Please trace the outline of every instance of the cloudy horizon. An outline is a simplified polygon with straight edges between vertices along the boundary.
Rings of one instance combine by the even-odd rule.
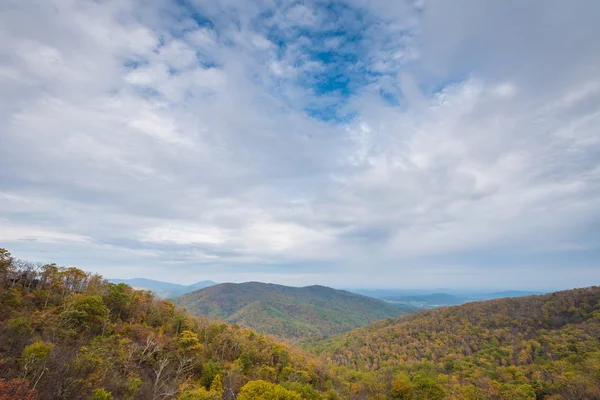
[[[207,279],[238,282],[253,280],[295,285],[321,284],[335,287],[392,288],[481,288],[551,290],[600,284],[600,41],[600,3],[591,0],[534,2],[461,0],[457,2],[362,0],[333,1],[159,0],[9,0],[0,7],[0,244],[21,259],[72,265],[113,278],[143,277],[184,284]]]

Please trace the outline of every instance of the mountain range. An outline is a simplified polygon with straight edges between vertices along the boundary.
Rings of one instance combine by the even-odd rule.
[[[383,300],[392,304],[403,305],[409,305],[420,308],[433,308],[446,306],[459,305],[469,301],[446,293],[433,293],[435,294],[417,295],[391,296],[382,298]]]
[[[323,286],[293,287],[256,282],[219,284],[172,299],[174,303],[185,308],[194,315],[203,315],[250,327],[260,332],[272,334],[285,338],[298,340],[313,337],[320,337],[343,332],[362,326],[377,320],[394,317],[416,311],[413,306],[398,307],[379,300],[356,294]]]
[[[419,311],[408,315],[385,319],[384,315],[403,311],[379,300],[321,286],[296,288],[253,282],[242,284],[220,284],[180,296],[174,300],[198,311],[241,324],[194,317],[170,301],[160,300],[148,291],[139,291],[124,283],[115,284],[76,268],[48,264],[40,268],[13,258],[8,251],[0,248],[0,400],[39,400],[72,399],[79,400],[146,399],[343,400],[399,399],[412,400],[594,400],[600,397],[600,286],[522,297],[498,299]],[[298,346],[261,333],[270,331],[293,339],[309,337]],[[359,328],[331,336],[370,319],[381,319]],[[259,332],[241,325],[256,326]]]
[[[164,299],[181,295],[210,286],[214,285],[217,283],[210,280],[201,281],[190,285],[183,285],[149,279],[143,278],[134,278],[130,279],[109,279],[109,282],[114,283],[124,283],[138,289],[149,290],[153,292],[158,297]]]
[[[496,292],[476,291],[466,291],[443,289],[434,290],[412,289],[348,289],[348,291],[383,300],[387,302],[401,306],[411,306],[424,309],[458,305],[474,301],[488,300],[502,298],[519,297],[545,293],[536,291],[521,291],[517,290]]]

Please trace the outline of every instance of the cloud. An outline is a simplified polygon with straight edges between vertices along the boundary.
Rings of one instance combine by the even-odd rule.
[[[3,224],[4,228],[3,232],[0,232],[0,240],[5,241],[30,241],[38,243],[53,243],[76,242],[89,242],[89,238],[77,235],[55,231],[40,229],[35,227],[14,225],[10,223],[4,222]]]
[[[271,280],[293,284],[323,283],[338,286],[491,286],[543,288],[587,285],[600,278],[598,243],[600,183],[600,84],[596,72],[600,64],[593,2],[530,4],[504,2],[493,5],[464,0],[459,3],[365,1],[290,4],[280,8],[270,1],[176,2],[165,0],[144,6],[138,0],[91,2],[29,0],[10,3],[0,18],[0,146],[0,215],[2,244],[20,257],[73,264],[117,277],[140,275],[183,282],[212,278],[218,280]]]

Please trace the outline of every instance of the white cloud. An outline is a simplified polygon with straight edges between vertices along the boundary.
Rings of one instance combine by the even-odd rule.
[[[518,90],[516,86],[510,82],[506,82],[499,84],[492,88],[492,93],[497,96],[505,98],[511,98],[515,96],[517,94]]]
[[[203,228],[176,226],[166,227],[157,227],[146,230],[140,239],[145,241],[156,242],[173,242],[179,244],[208,244],[217,245],[226,243],[228,240],[228,236],[226,232],[215,227],[207,227]]]
[[[174,4],[164,1],[143,9],[136,0],[79,3],[65,0],[39,1],[14,2],[0,17],[0,137],[0,218],[5,222],[0,237],[16,253],[114,273],[113,263],[138,272],[146,264],[156,278],[171,275],[169,268],[201,278],[217,266],[234,280],[263,276],[287,282],[302,278],[306,283],[383,284],[402,278],[405,283],[444,282],[443,273],[474,274],[482,284],[506,275],[506,270],[518,264],[526,277],[538,274],[541,267],[515,261],[494,269],[477,263],[479,252],[506,252],[516,259],[559,251],[580,252],[586,260],[547,267],[574,270],[572,285],[599,261],[585,252],[596,251],[600,166],[600,85],[595,74],[600,64],[593,13],[576,4],[526,5],[517,17],[509,4],[486,5],[465,0],[460,5],[437,2],[416,5],[384,1],[354,1],[339,10],[325,10],[310,2],[278,10],[269,2],[197,2],[197,10],[213,23],[199,25]],[[353,118],[323,121],[305,110],[330,108]],[[338,82],[347,78],[349,95],[323,89]],[[505,34],[504,20],[514,21],[514,34]],[[339,57],[332,65],[321,52]]]
[[[58,244],[66,242],[77,242],[81,243],[86,242],[90,242],[89,238],[79,235],[52,230],[40,229],[39,227],[13,224],[9,222],[1,221],[2,227],[0,231],[0,240],[4,243],[10,244],[21,241],[32,241],[36,243],[53,243]]]

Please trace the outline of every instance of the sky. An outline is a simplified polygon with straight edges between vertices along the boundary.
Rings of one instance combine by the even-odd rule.
[[[360,288],[480,288],[548,290],[600,285],[600,1],[370,0],[324,1],[228,0],[4,0],[0,6],[0,244],[21,259],[75,266],[113,278],[144,277],[185,284],[207,279],[238,282],[256,280],[300,286],[312,284]]]

